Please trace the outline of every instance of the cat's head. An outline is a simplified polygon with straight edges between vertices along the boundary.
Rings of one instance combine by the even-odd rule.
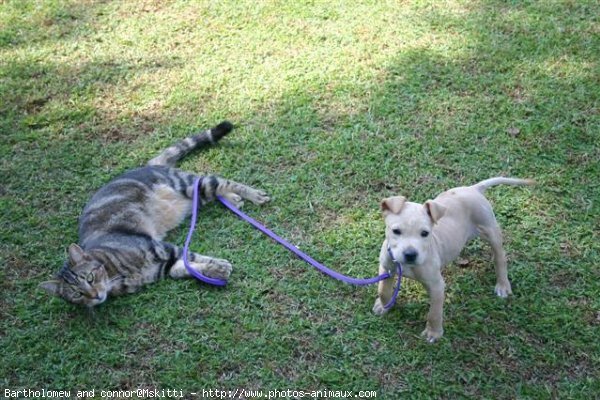
[[[54,280],[44,282],[40,284],[41,288],[52,294],[62,298],[71,303],[84,305],[90,307],[97,305],[105,301],[108,295],[109,285],[108,276],[103,265],[90,254],[85,252],[81,247],[76,244],[71,244],[68,250],[68,259]]]

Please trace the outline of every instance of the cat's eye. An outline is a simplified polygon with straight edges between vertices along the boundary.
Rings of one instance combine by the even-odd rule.
[[[396,228],[397,229],[393,229],[392,232],[396,235],[401,235],[402,231],[400,229]]]
[[[74,291],[72,295],[72,296],[74,299],[78,299],[82,297],[83,295],[83,293],[79,291]]]
[[[94,275],[95,274],[91,273],[87,275],[86,280],[89,284],[93,283],[94,279]]]
[[[426,237],[429,235],[429,231],[423,230],[421,233],[421,237],[425,238]]]

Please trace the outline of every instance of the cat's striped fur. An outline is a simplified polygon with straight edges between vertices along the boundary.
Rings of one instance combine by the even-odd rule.
[[[232,130],[233,126],[226,121],[209,130],[187,138],[168,148],[149,162],[147,166],[129,171],[111,181],[95,193],[84,209],[79,221],[79,245],[73,243],[68,250],[68,259],[54,280],[43,282],[40,286],[49,292],[73,303],[94,306],[105,301],[108,296],[135,292],[145,285],[167,276],[178,278],[190,276],[182,262],[182,247],[163,241],[166,233],[181,223],[191,213],[192,185],[197,175],[173,168],[177,161],[194,149],[215,143]],[[203,205],[220,194],[238,206],[246,199],[256,204],[261,204],[269,200],[265,192],[209,174],[202,180],[200,194]],[[228,261],[191,253],[188,258],[192,267],[210,277],[226,279],[230,275],[232,267]]]

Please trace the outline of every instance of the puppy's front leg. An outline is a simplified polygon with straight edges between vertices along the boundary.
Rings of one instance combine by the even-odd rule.
[[[394,277],[382,280],[378,284],[378,298],[377,298],[373,308],[373,312],[377,315],[383,315],[389,310],[385,308],[385,305],[389,303],[393,295],[394,289]],[[379,267],[379,273],[380,275],[388,271],[382,265],[381,264]]]
[[[445,284],[440,272],[435,280],[429,281],[423,283],[427,290],[430,300],[430,309],[428,314],[426,328],[421,335],[425,336],[428,342],[432,343],[441,338],[443,334],[443,308],[445,293]]]

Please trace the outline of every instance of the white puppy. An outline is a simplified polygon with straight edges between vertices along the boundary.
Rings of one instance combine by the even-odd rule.
[[[430,308],[424,335],[431,343],[443,336],[443,308],[445,284],[441,272],[442,268],[458,257],[462,249],[470,239],[479,236],[490,243],[493,252],[497,282],[495,288],[496,295],[504,298],[513,293],[507,274],[506,259],[502,244],[502,233],[494,215],[491,205],[483,194],[487,188],[500,184],[515,185],[529,185],[535,182],[530,180],[497,177],[486,180],[472,186],[451,189],[422,204],[407,202],[403,196],[392,197],[382,200],[381,207],[386,226],[385,237],[380,254],[380,273],[394,271],[394,261],[392,257],[404,266],[403,275],[421,282],[427,290],[430,300]],[[373,308],[374,313],[381,315],[388,311],[384,308],[393,294],[394,278],[389,278],[379,283],[377,299]]]

